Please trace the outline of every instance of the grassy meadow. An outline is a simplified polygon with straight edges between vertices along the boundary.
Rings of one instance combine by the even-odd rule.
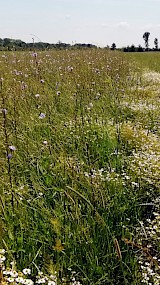
[[[88,49],[84,50],[68,50],[33,52],[0,52],[0,200],[0,284],[46,284],[50,285],[65,284],[76,285],[160,284],[160,211],[159,207],[160,197],[160,90],[160,53],[151,53],[127,54],[99,49]]]

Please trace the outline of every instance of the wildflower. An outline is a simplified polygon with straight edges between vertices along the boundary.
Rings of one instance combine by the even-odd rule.
[[[42,273],[44,272],[40,271],[38,272],[38,276],[40,276],[44,274]]]
[[[22,185],[18,188],[21,190],[25,189],[24,188],[24,185]]]
[[[3,261],[7,260],[6,259],[6,257],[2,255],[0,255],[0,264],[4,262]]]
[[[16,147],[12,145],[8,147],[10,148],[9,149],[13,151],[17,150],[16,149]]]
[[[46,82],[42,79],[39,81],[42,83]]]
[[[17,75],[17,76],[21,74],[16,70],[15,71],[15,75]]]
[[[6,110],[8,109],[2,109],[2,111],[4,114],[5,115],[6,115],[8,111]]]
[[[41,113],[39,116],[40,119],[42,119],[46,117],[46,114],[45,113]]]
[[[137,183],[133,181],[132,183],[131,181],[132,186],[137,186],[138,188],[138,183]]]
[[[24,277],[18,277],[14,280],[18,283],[24,284],[25,283],[25,279],[22,278]]]
[[[93,104],[91,103],[89,103],[88,107],[87,105],[87,110],[91,110],[92,107],[93,109]]]
[[[8,270],[4,270],[3,273],[3,275],[10,275],[10,272],[12,271]]]
[[[33,54],[32,52],[32,56],[36,58],[38,55],[35,51]]]
[[[59,95],[62,93],[59,91],[58,90],[56,94]]]
[[[7,156],[8,160],[12,158],[12,154],[8,154]]]
[[[30,279],[25,279],[24,282],[25,285],[33,285],[35,283]]]
[[[13,283],[14,282],[14,278],[13,277],[9,277],[8,279],[7,277],[7,281],[10,283]]]
[[[5,249],[0,249],[0,254],[5,254]]]
[[[11,264],[12,268],[16,265],[16,261],[15,260],[9,263]]]
[[[35,97],[38,98],[40,97],[40,94],[36,94]]]
[[[89,103],[89,107],[92,108],[93,107],[93,103]]]
[[[46,145],[49,143],[45,140],[44,142],[43,140],[43,144]]]
[[[56,270],[54,273],[56,275],[50,275],[50,279],[55,280],[58,278],[56,276],[57,272]]]
[[[56,282],[54,281],[48,281],[48,285],[56,285]]]
[[[45,277],[41,278],[39,278],[36,283],[41,284],[45,283],[46,281]]]
[[[26,268],[22,270],[24,271],[23,272],[25,275],[30,274],[31,274],[31,269]]]
[[[27,84],[26,85],[23,81],[21,84],[21,90],[24,90],[28,87]]]
[[[10,276],[14,278],[18,276],[18,273],[15,271],[11,271],[10,274]]]

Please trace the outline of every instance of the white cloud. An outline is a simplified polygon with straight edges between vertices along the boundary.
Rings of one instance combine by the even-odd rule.
[[[116,24],[115,23],[115,27],[122,28],[129,28],[130,26],[128,22],[123,21],[121,22],[120,22]]]
[[[150,29],[151,30],[155,28],[156,27],[152,24],[148,24],[144,26],[143,29],[148,29],[149,30]]]
[[[141,28],[151,30],[155,30],[159,28],[160,28],[160,24],[148,24],[144,26]],[[160,2],[160,1],[159,0],[159,2]]]
[[[71,18],[71,16],[69,15],[65,15],[65,20],[70,20]]]
[[[111,25],[106,23],[102,23],[101,25],[100,23],[100,27],[105,29],[106,28],[110,28],[111,26]],[[99,26],[99,25],[98,24],[98,26]]]
[[[116,23],[103,23],[97,26],[100,26],[102,28],[121,28],[126,29],[130,27],[129,23],[124,21]]]

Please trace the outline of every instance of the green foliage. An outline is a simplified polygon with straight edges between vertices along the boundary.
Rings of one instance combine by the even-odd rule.
[[[138,89],[139,79],[146,81],[132,60],[125,55],[121,53],[95,49],[87,50],[49,51],[35,53],[27,52],[1,53],[1,80],[0,84],[1,116],[0,141],[1,163],[2,167],[0,171],[0,210],[1,224],[0,239],[1,247],[6,249],[8,256],[8,262],[15,259],[20,270],[26,267],[31,267],[34,274],[36,267],[49,273],[55,268],[60,277],[67,275],[67,268],[74,270],[82,284],[140,284],[137,273],[138,267],[135,255],[123,239],[133,240],[139,220],[144,219],[148,206],[140,207],[139,204],[150,202],[158,191],[158,183],[156,179],[151,179],[151,183],[146,178],[145,167],[141,169],[145,174],[140,176],[133,158],[141,152],[158,154],[158,146],[159,130],[156,122],[159,112],[156,108],[152,115],[152,127],[150,109],[135,109],[141,101],[142,108],[145,102],[148,106],[155,95],[151,89],[142,91]],[[158,167],[148,156],[148,171],[158,171]],[[141,145],[147,141],[145,150]],[[120,253],[115,245],[115,241],[119,247]],[[146,131],[151,132],[150,136],[146,135]],[[145,158],[140,156],[139,162]],[[154,137],[155,144],[151,146]]]

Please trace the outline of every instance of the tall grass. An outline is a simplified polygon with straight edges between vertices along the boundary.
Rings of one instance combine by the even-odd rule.
[[[129,108],[141,100],[148,102],[153,96],[152,90],[141,90],[134,86],[140,86],[141,74],[130,60],[122,53],[99,50],[84,50],[80,51],[48,51],[35,53],[29,52],[8,52],[0,54],[1,68],[0,72],[1,82],[0,96],[1,104],[1,138],[0,142],[1,156],[1,168],[0,172],[1,182],[0,199],[1,219],[0,244],[7,252],[8,263],[15,259],[17,263],[17,268],[21,270],[26,267],[31,268],[33,276],[38,268],[51,275],[56,270],[60,278],[67,276],[69,267],[76,272],[76,278],[84,284],[140,284],[137,261],[134,252],[122,239],[133,240],[139,221],[149,214],[147,203],[152,201],[156,197],[159,187],[157,177],[159,169],[158,162],[149,161],[149,167],[147,171],[155,172],[148,182],[142,166],[144,157],[139,156],[136,161],[134,155],[144,153],[143,145],[148,143],[146,153],[155,151],[155,156],[159,150],[157,118],[160,112],[156,109],[152,116],[152,128],[150,124],[150,111],[145,112]],[[150,145],[154,137],[154,146]]]

